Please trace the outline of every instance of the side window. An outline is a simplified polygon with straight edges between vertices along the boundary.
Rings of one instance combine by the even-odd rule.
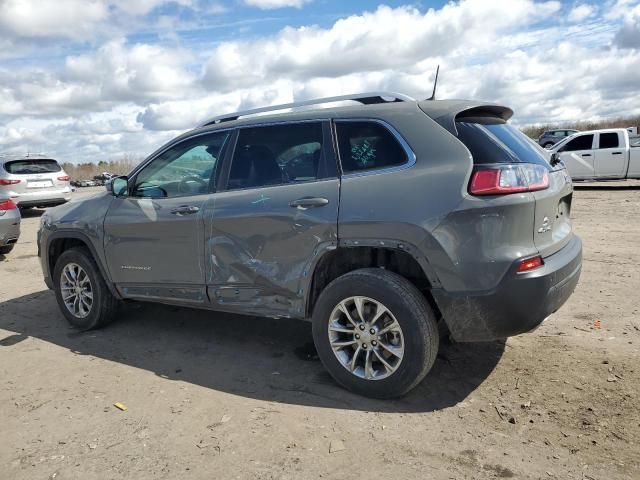
[[[592,149],[594,135],[591,134],[587,135],[582,135],[575,138],[569,141],[562,150],[565,151],[571,151],[588,150]]]
[[[211,184],[215,181],[216,166],[230,135],[229,132],[219,132],[200,136],[184,141],[172,147],[157,157],[148,165],[141,170],[136,177],[133,196],[140,197],[167,198],[196,195],[209,193]]]
[[[254,188],[264,186],[306,182],[326,177],[323,163],[323,130],[321,122],[304,122],[280,125],[244,128],[240,129],[229,175],[228,189]]]
[[[619,148],[619,137],[617,133],[600,133],[599,149],[615,148]]]
[[[348,173],[385,168],[405,164],[408,160],[406,151],[392,133],[385,127],[377,122],[367,121],[338,121],[336,126],[338,145],[343,172]]]

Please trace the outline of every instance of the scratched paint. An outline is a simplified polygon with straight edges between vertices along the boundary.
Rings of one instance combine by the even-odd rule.
[[[271,199],[269,197],[265,197],[264,194],[261,194],[259,198],[251,202],[253,204],[257,205],[266,203],[266,202]]]

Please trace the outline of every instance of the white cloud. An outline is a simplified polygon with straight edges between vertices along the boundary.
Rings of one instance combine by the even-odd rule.
[[[573,23],[581,22],[594,15],[595,11],[595,6],[588,4],[580,4],[572,8],[568,16],[568,20]]]
[[[560,7],[558,2],[534,3],[528,0],[498,0],[491,2],[471,0],[457,4],[448,4],[438,11],[430,10],[424,14],[411,7],[390,8],[382,6],[373,12],[356,15],[337,21],[330,30],[316,27],[287,28],[274,37],[246,42],[226,42],[218,46],[206,65],[204,77],[205,85],[223,90],[255,85],[268,79],[284,76],[296,78],[335,77],[358,71],[373,71],[392,68],[409,68],[424,59],[445,55],[459,55],[463,48],[466,54],[492,47],[500,32],[507,29],[514,30],[529,22],[545,18],[558,11]]]
[[[0,4],[0,30],[3,36],[29,37],[33,38],[54,37],[61,37],[78,39],[92,36],[97,25],[108,17],[108,8],[104,3],[98,0],[66,0],[46,1],[24,0],[3,0]]]
[[[625,4],[623,8],[616,5],[619,9],[617,14],[623,18],[623,26],[616,35],[614,41],[616,45],[622,48],[640,49],[640,4],[633,5]]]
[[[277,9],[287,7],[301,8],[305,4],[310,2],[313,0],[244,0],[244,4],[266,10],[273,9]]]

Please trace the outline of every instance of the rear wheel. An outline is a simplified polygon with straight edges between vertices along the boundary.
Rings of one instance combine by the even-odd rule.
[[[548,149],[552,147],[555,144],[552,142],[548,142],[544,144],[543,147],[544,148]]]
[[[14,246],[13,244],[9,245],[8,245],[0,247],[0,254],[3,255],[7,255],[13,250]]]
[[[346,388],[359,394],[371,397],[386,398],[398,397],[406,393],[421,381],[431,368],[436,358],[439,342],[438,328],[434,314],[422,293],[404,277],[382,269],[361,269],[344,275],[330,283],[319,297],[313,315],[313,337],[321,361],[335,380]]]
[[[114,319],[119,302],[111,293],[89,251],[84,248],[73,248],[62,253],[56,263],[54,271],[54,279],[56,299],[63,314],[72,325],[82,330],[86,330],[100,327],[109,323]]]

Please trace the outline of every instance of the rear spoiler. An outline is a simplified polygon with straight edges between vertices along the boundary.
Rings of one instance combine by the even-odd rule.
[[[419,107],[430,117],[448,131],[457,136],[456,121],[462,118],[485,117],[491,117],[506,122],[513,116],[513,110],[507,107],[495,104],[491,104],[483,102],[466,100],[451,100],[435,101],[427,100],[418,102]]]

